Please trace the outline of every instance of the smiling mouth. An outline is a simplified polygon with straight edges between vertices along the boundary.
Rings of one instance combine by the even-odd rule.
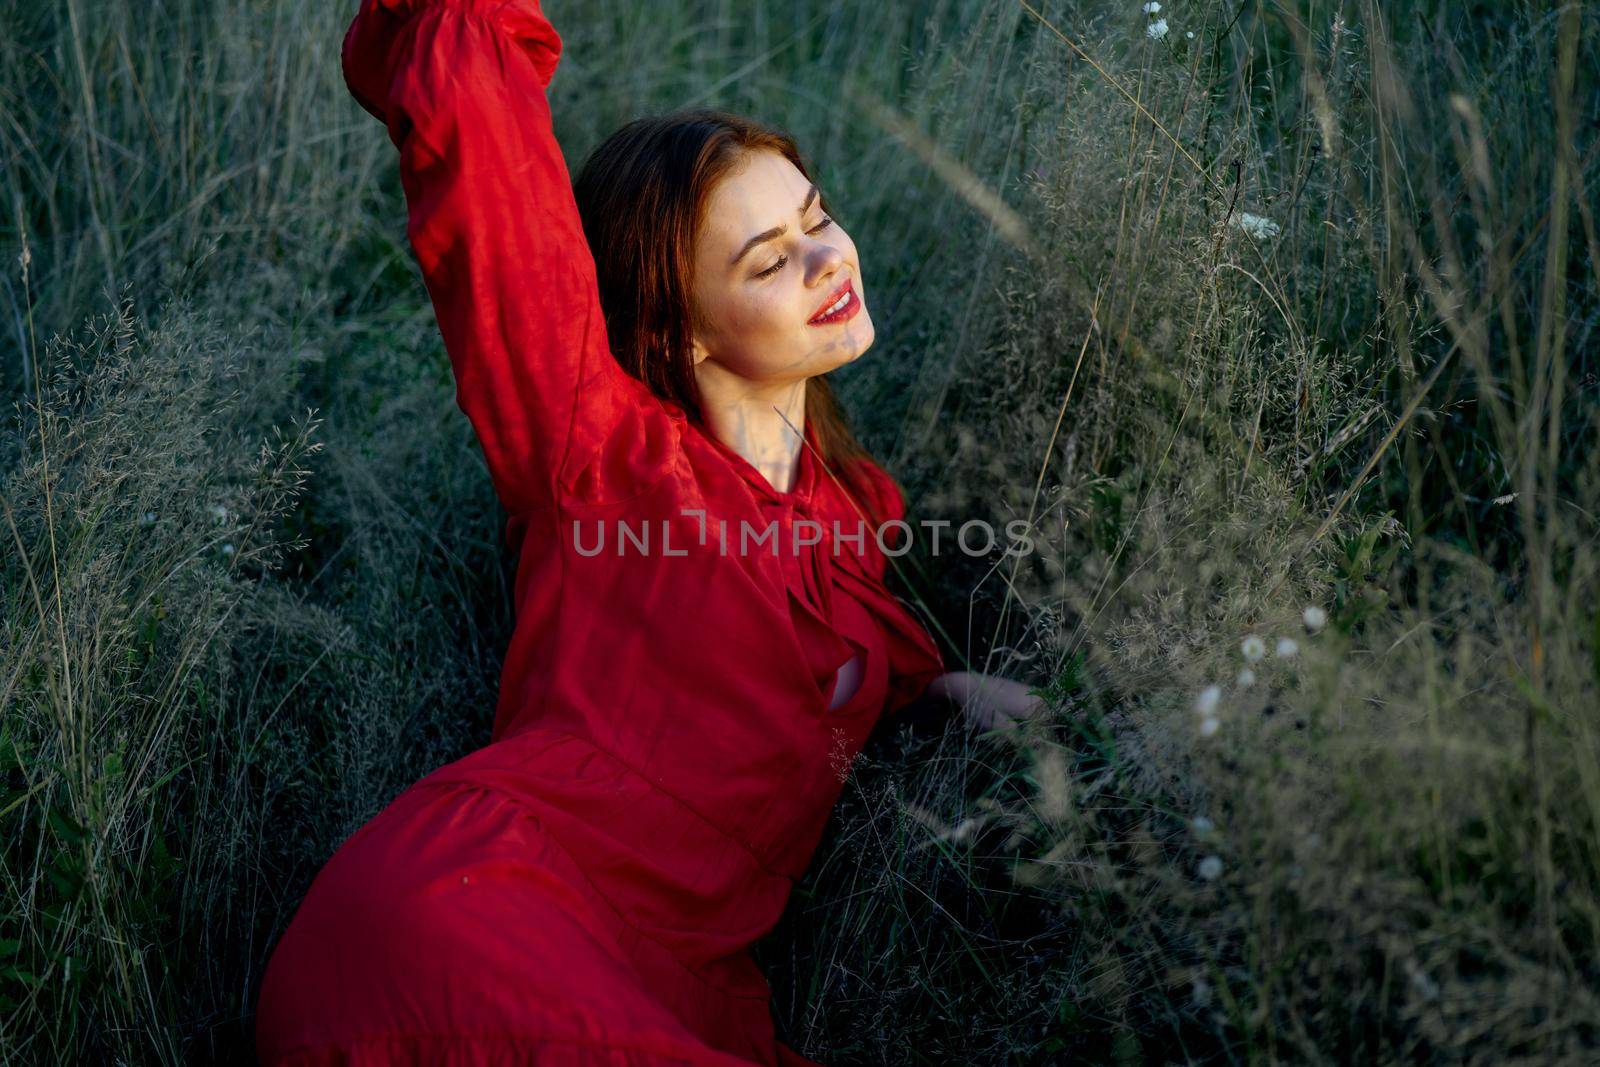
[[[808,324],[823,324],[835,321],[851,313],[859,303],[859,298],[853,287],[853,280],[847,280],[842,286],[831,294],[828,302],[808,320]]]

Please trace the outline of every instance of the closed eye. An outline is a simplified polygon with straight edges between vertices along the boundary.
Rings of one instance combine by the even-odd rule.
[[[787,256],[780,255],[776,263],[772,266],[756,274],[755,278],[765,278],[777,272],[787,263]],[[833,221],[831,217],[825,216],[817,226],[806,232],[816,233],[831,225]]]

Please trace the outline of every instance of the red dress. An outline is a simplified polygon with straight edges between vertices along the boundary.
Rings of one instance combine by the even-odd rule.
[[[884,588],[885,558],[871,533],[852,539],[860,513],[812,453],[810,426],[792,492],[777,492],[751,464],[626,373],[609,352],[593,267],[545,96],[562,44],[535,0],[365,0],[344,42],[345,77],[360,103],[385,121],[399,152],[410,234],[456,376],[458,402],[473,424],[520,553],[516,582],[517,626],[508,650],[491,744],[422,778],[346,841],[318,875],[270,959],[257,1007],[257,1049],[267,1067],[345,1064],[809,1064],[775,1039],[767,985],[748,949],[774,926],[816,847],[852,760],[881,714],[908,704],[944,668],[936,646],[913,614]],[[858,653],[865,661],[859,689],[830,710],[835,671]],[[881,468],[867,464],[881,514],[901,516],[904,502]],[[775,521],[778,537],[740,552],[741,530],[760,536]]]

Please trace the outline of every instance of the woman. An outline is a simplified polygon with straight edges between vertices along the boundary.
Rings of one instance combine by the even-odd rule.
[[[519,553],[517,614],[490,745],[420,780],[346,841],[318,876],[271,958],[259,1001],[256,1039],[265,1064],[809,1064],[774,1038],[767,984],[747,950],[774,925],[813,853],[849,766],[877,719],[923,694],[960,701],[983,722],[1039,710],[1019,684],[944,669],[935,643],[886,587],[875,523],[903,515],[900,491],[852,440],[819,375],[858,357],[874,340],[856,248],[815,191],[791,140],[733,116],[701,111],[630,124],[599,148],[572,189],[545,98],[562,43],[534,0],[363,0],[342,52],[348,87],[398,145],[410,234],[456,375],[458,402],[475,427]],[[773,538],[739,544],[746,529]]]

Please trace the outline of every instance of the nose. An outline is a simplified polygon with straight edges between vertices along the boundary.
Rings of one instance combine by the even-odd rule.
[[[813,241],[815,247],[807,260],[811,271],[807,282],[813,285],[835,273],[844,263],[842,252],[832,243],[825,241]]]

